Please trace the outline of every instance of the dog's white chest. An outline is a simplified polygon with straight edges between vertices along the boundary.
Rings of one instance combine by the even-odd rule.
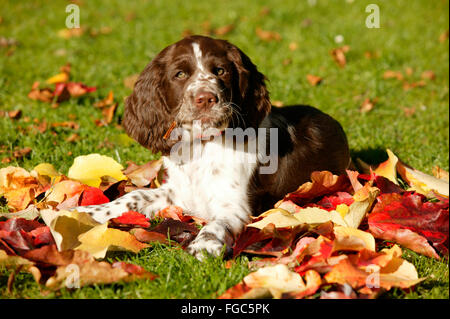
[[[192,159],[184,164],[180,165],[176,163],[169,157],[164,157],[164,163],[169,177],[167,183],[171,188],[175,188],[176,200],[183,208],[194,213],[200,217],[208,219],[216,211],[218,206],[227,203],[246,202],[248,182],[256,166],[256,155],[244,151],[226,147],[221,142],[208,142],[208,143],[196,145],[198,149],[194,149],[194,155]]]

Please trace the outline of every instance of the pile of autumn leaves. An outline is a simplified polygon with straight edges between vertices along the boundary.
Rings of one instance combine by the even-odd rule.
[[[374,169],[360,162],[361,172],[350,171],[338,177],[326,171],[312,173],[311,180],[283,198],[272,209],[253,219],[236,240],[233,250],[233,259],[243,253],[258,256],[248,263],[252,272],[237,285],[227,290],[220,298],[252,298],[263,297],[286,298],[372,298],[393,287],[410,288],[426,278],[419,278],[415,266],[403,259],[400,245],[433,258],[448,254],[449,205],[448,200],[448,177],[442,169],[436,172],[437,177],[430,176],[407,166],[388,150],[389,159]],[[12,289],[16,272],[29,271],[43,288],[54,290],[103,283],[141,279],[153,280],[156,276],[140,266],[122,262],[109,263],[103,259],[110,250],[124,250],[136,253],[156,242],[167,244],[174,249],[183,249],[196,237],[200,226],[208,222],[183,214],[182,208],[171,206],[157,213],[155,220],[150,220],[138,213],[130,211],[103,224],[96,222],[90,215],[70,210],[77,206],[100,204],[111,201],[135,189],[158,187],[165,181],[160,159],[140,166],[130,162],[126,169],[111,158],[96,154],[76,157],[66,176],[58,172],[51,164],[43,163],[28,171],[19,167],[0,168],[0,195],[6,199],[10,212],[1,214],[0,229],[0,267],[11,269],[8,282],[8,290]],[[74,286],[74,266],[78,276]]]

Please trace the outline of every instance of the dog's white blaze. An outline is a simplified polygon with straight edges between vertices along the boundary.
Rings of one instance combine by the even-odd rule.
[[[200,71],[205,72],[205,70],[201,61],[202,57],[202,53],[201,51],[198,43],[194,42],[195,43],[192,43],[194,53],[195,59],[196,57],[197,66]]]

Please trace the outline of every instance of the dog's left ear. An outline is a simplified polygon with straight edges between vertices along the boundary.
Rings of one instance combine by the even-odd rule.
[[[228,59],[233,62],[239,77],[239,89],[242,94],[241,106],[242,110],[241,112],[247,114],[249,123],[246,125],[253,127],[258,127],[261,122],[271,109],[271,105],[268,91],[265,83],[266,77],[258,71],[256,65],[253,64],[249,57],[242,52],[239,48],[227,42],[228,50]]]

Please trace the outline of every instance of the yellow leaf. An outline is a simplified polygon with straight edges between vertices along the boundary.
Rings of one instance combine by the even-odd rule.
[[[348,213],[345,215],[344,219],[347,226],[355,228],[358,228],[360,224],[363,219],[369,212],[372,206],[372,205],[379,193],[379,189],[375,187],[370,186],[370,183],[366,183],[364,187],[358,190],[353,197],[354,197],[355,201],[350,205]]]
[[[333,230],[335,235],[335,239],[333,242],[333,251],[346,250],[359,251],[363,249],[367,249],[375,252],[375,239],[370,233],[359,230],[351,227],[335,226]]]
[[[389,159],[384,162],[380,164],[374,172],[375,173],[380,176],[382,176],[388,179],[394,183],[398,185],[396,170],[396,166],[398,162],[398,158],[395,155],[391,150],[387,149],[388,158]]]
[[[247,225],[247,227],[254,227],[260,229],[262,229],[271,223],[275,225],[275,227],[279,228],[286,227],[293,227],[301,224],[302,222],[295,218],[292,214],[285,210],[280,208],[272,209],[260,215],[265,218],[257,222]]]
[[[60,83],[64,83],[68,81],[69,79],[69,74],[64,72],[57,74],[53,76],[46,80],[46,83],[49,84]]]
[[[39,175],[53,177],[60,176],[61,174],[56,170],[52,164],[46,163],[42,163],[38,165],[32,169],[39,174]]]
[[[408,166],[400,161],[397,165],[397,170],[401,177],[407,182],[411,189],[426,196],[433,196],[433,191],[443,196],[449,197],[449,183],[446,181],[424,173]]]
[[[61,174],[56,170],[52,164],[46,163],[42,163],[38,165],[31,171],[31,175],[37,178],[43,184],[48,183],[52,183],[54,182],[56,177],[61,176]]]
[[[313,224],[319,224],[324,223],[330,221],[338,225],[347,226],[344,220],[341,216],[337,211],[327,211],[323,209],[316,207],[307,207],[294,214],[294,217],[302,223]]]
[[[123,166],[110,157],[97,154],[90,154],[88,155],[76,157],[73,164],[70,168],[68,173],[68,177],[79,181],[87,185],[95,187],[99,187],[101,183],[101,177],[105,176],[109,176],[118,181],[127,179],[126,177],[122,172]]]
[[[147,244],[139,242],[134,236],[127,232],[116,229],[107,228],[108,224],[106,223],[94,227],[88,231],[78,236],[78,240],[82,243],[74,249],[90,252],[95,258],[104,258],[108,250],[128,250],[136,253],[149,246]]]
[[[82,243],[78,240],[78,236],[88,231],[98,225],[100,225],[91,216],[85,213],[80,213],[76,211],[67,211],[63,210],[57,211],[49,209],[41,210],[41,216],[48,227],[49,227],[59,251],[72,249],[80,245]]]

